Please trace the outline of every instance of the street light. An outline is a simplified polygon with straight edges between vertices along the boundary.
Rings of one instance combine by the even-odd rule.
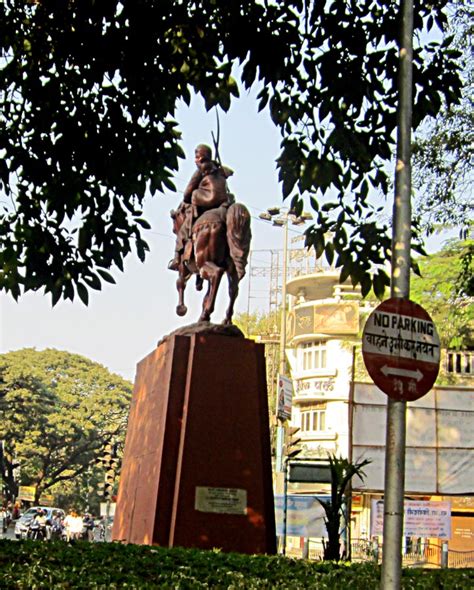
[[[279,375],[286,375],[286,337],[287,293],[288,249],[288,225],[290,221],[294,225],[302,225],[307,221],[313,218],[310,212],[305,212],[297,217],[292,209],[275,207],[271,207],[259,215],[260,219],[267,221],[272,221],[272,225],[283,228],[284,232],[283,257],[281,301],[281,318],[280,337],[279,341],[280,347]],[[276,405],[275,414],[277,427],[275,467],[275,471],[283,475],[283,482],[281,476],[276,478],[275,483],[275,493],[283,493],[285,504],[287,495],[286,480],[287,460],[283,461],[283,449],[285,441],[285,435],[284,420],[280,419],[278,412],[279,406],[279,387],[277,382],[276,393]],[[285,553],[286,521],[286,509],[285,507],[284,526],[285,531],[282,539],[283,549],[283,553]]]
[[[278,207],[271,207],[267,209],[267,211],[270,216],[274,216],[280,214],[280,208]]]
[[[290,221],[294,225],[302,225],[308,220],[313,219],[311,213],[307,212],[297,216],[292,209],[275,207],[271,207],[259,215],[260,219],[267,221],[272,221],[272,225],[283,228],[284,232],[282,282],[281,298],[282,298],[281,312],[280,337],[279,341],[280,347],[279,375],[286,375],[286,346],[287,292],[288,250],[288,225]],[[276,392],[276,403],[275,414],[277,425],[276,458],[276,470],[281,472],[283,470],[282,459],[282,450],[284,442],[284,434],[283,420],[280,419],[278,414],[279,406],[279,389],[277,383]]]

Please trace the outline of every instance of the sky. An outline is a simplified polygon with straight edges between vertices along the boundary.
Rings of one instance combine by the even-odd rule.
[[[51,348],[81,354],[133,382],[136,364],[156,347],[157,342],[178,327],[196,322],[199,317],[203,294],[195,291],[193,281],[189,283],[185,295],[189,313],[181,318],[176,315],[177,294],[175,284],[177,274],[166,267],[174,252],[174,239],[169,212],[178,205],[187,182],[194,171],[194,147],[200,143],[212,144],[211,132],[216,133],[216,111],[206,112],[201,99],[195,98],[189,107],[179,107],[177,118],[183,136],[183,145],[186,155],[175,178],[178,191],[150,196],[146,199],[144,215],[153,228],[143,234],[151,249],[144,264],[131,254],[125,263],[125,272],[114,271],[115,285],[104,284],[102,291],[90,291],[90,301],[87,307],[78,299],[73,302],[62,301],[52,308],[50,297],[39,292],[24,294],[17,303],[7,294],[0,294],[0,353],[31,347],[41,350]],[[227,114],[220,111],[220,138],[219,149],[222,161],[235,171],[228,183],[236,198],[247,206],[252,216],[252,258],[254,266],[268,263],[267,250],[283,248],[283,231],[258,218],[259,213],[282,202],[275,161],[279,153],[280,135],[266,112],[258,114],[255,93],[249,93],[236,100]],[[250,289],[248,275],[241,284],[235,312],[268,311],[268,294],[258,290],[253,279]],[[211,320],[217,323],[223,319],[227,302],[227,285],[224,277],[219,291],[216,309]],[[296,237],[304,231],[291,228],[290,238]]]

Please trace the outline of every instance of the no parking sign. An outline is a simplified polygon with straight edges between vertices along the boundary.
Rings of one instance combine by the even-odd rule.
[[[381,303],[370,315],[364,329],[362,343],[362,352],[366,367],[375,384],[392,399],[403,401],[413,401],[425,395],[432,387],[438,374],[440,359],[440,340],[435,326],[429,314],[419,305],[408,299],[400,298],[391,298]]]

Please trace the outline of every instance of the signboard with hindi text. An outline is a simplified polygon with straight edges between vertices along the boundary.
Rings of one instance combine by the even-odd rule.
[[[41,505],[46,506],[50,506],[50,507],[54,505],[54,501],[55,499],[53,495],[49,494],[42,494],[41,497]]]
[[[414,401],[426,394],[434,384],[439,371],[440,355],[440,340],[435,326],[428,313],[419,305],[405,298],[391,298],[381,303],[370,315],[364,328],[362,343],[362,353],[367,370],[376,385],[391,398],[400,401]]]
[[[409,537],[414,537],[447,539],[451,539],[451,509],[450,502],[428,501],[418,501],[404,500],[404,514],[403,535]],[[383,520],[384,504],[382,500],[372,500],[371,505],[371,536],[378,536],[383,534]]]

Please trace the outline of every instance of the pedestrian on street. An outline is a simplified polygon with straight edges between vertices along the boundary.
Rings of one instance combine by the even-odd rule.
[[[82,533],[83,527],[83,521],[82,517],[78,515],[76,511],[71,510],[64,520],[64,522],[66,533],[66,539],[68,542],[74,540],[79,540]]]

